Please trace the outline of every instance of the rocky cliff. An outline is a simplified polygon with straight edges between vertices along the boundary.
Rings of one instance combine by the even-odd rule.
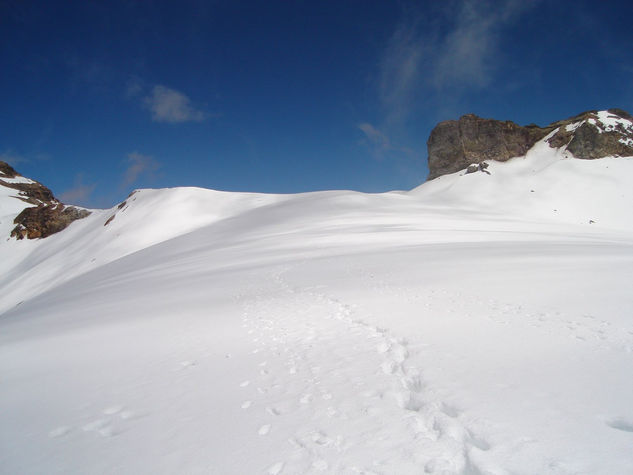
[[[15,228],[11,231],[11,236],[19,240],[25,238],[29,239],[44,238],[65,229],[72,222],[90,215],[90,211],[72,206],[65,205],[55,198],[51,190],[40,183],[21,176],[8,163],[0,161],[0,186],[15,190],[14,199],[18,199],[32,206],[25,207],[14,219]]]
[[[481,118],[473,114],[464,115],[458,120],[452,120],[441,122],[433,129],[427,142],[428,152],[429,180],[445,174],[453,173],[466,168],[472,164],[478,164],[486,160],[506,161],[514,157],[523,156],[538,141],[551,134],[547,141],[552,148],[563,148],[576,158],[583,159],[594,159],[609,156],[633,156],[633,117],[625,111],[618,109],[610,109],[606,111],[588,111],[573,117],[542,127],[536,125],[520,126],[513,122]]]

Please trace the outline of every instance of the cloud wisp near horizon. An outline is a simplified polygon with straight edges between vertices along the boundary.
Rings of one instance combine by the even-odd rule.
[[[200,122],[204,120],[208,117],[204,112],[196,108],[188,96],[183,93],[162,85],[155,85],[148,96],[143,99],[144,106],[151,112],[152,120],[156,122],[178,123],[189,122]]]
[[[0,57],[8,73],[0,76],[0,87],[12,93],[5,99],[0,124],[0,159],[19,165],[19,171],[40,181],[61,195],[80,199],[84,205],[110,205],[126,196],[129,186],[196,186],[223,190],[287,193],[332,189],[352,189],[371,192],[414,188],[427,178],[426,140],[436,123],[468,113],[526,124],[545,124],[590,109],[633,108],[631,37],[627,2],[484,0],[369,2],[360,7],[355,2],[224,2],[144,3],[115,0],[105,3],[70,0],[61,4],[36,1],[0,3]]]
[[[118,188],[110,188],[109,192],[103,193],[97,198],[96,203],[100,206],[107,206],[117,200],[117,195],[122,192],[129,193],[129,188],[142,179],[147,180],[154,180],[156,176],[156,172],[161,168],[162,164],[153,157],[136,151],[127,154],[126,159],[120,163],[126,167],[121,174]],[[98,182],[86,183],[84,173],[76,173],[72,186],[59,194],[59,198],[62,202],[89,207],[91,203],[95,203],[93,195],[98,186]]]
[[[506,0],[492,4],[488,1],[474,2],[466,0],[461,0],[436,9],[436,13],[430,19],[414,6],[405,8],[401,17],[383,48],[378,60],[377,93],[382,111],[376,123],[364,122],[359,127],[367,137],[366,141],[375,156],[383,157],[388,153],[412,149],[405,146],[396,146],[391,136],[398,133],[411,115],[424,108],[438,107],[439,97],[451,96],[453,101],[472,90],[485,88],[491,84],[500,62],[496,60],[500,52],[503,36],[501,31],[538,3]]]
[[[123,175],[123,178],[121,182],[121,187],[124,188],[128,187],[137,181],[141,176],[146,175],[151,178],[154,174],[162,165],[152,156],[142,154],[135,151],[127,155],[127,167]]]

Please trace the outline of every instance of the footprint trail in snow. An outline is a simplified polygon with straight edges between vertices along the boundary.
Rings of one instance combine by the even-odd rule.
[[[365,323],[354,307],[325,294],[294,288],[284,279],[283,272],[273,274],[274,291],[260,292],[258,296],[246,302],[243,316],[244,326],[257,352],[252,355],[257,361],[254,370],[258,377],[240,404],[243,409],[263,412],[264,423],[255,432],[271,441],[270,468],[262,467],[263,473],[376,473],[479,473],[484,471],[485,454],[492,448],[483,438],[477,437],[463,424],[459,409],[440,401],[425,384],[422,370],[409,362],[409,343],[384,329]]]

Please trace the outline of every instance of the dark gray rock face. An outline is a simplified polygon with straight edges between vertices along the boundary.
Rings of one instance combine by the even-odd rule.
[[[51,190],[38,182],[28,183],[13,183],[6,180],[20,176],[12,167],[5,162],[0,161],[0,185],[9,188],[16,190],[16,198],[34,206],[25,208],[14,220],[15,227],[11,232],[10,236],[20,240],[25,238],[29,239],[44,238],[65,229],[72,222],[90,215],[90,211],[65,205],[55,198]]]
[[[429,179],[464,169],[470,164],[477,163],[487,160],[506,161],[511,158],[523,155],[539,140],[549,132],[536,126],[522,127],[510,121],[503,122],[492,119],[484,119],[472,114],[467,114],[459,119],[442,122],[433,129],[427,142],[429,157]]]
[[[473,114],[464,115],[458,120],[451,120],[439,123],[432,131],[427,142],[429,171],[429,180],[445,174],[453,173],[486,160],[506,161],[511,158],[525,155],[530,148],[549,134],[556,131],[548,140],[549,145],[554,148],[565,147],[575,158],[592,159],[608,156],[633,156],[633,119],[630,114],[619,109],[611,109],[607,111],[589,111],[544,127],[534,125],[520,126],[510,121],[502,121],[481,118]]]

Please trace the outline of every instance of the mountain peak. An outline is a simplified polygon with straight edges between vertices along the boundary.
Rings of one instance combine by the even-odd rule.
[[[17,176],[18,174],[9,164],[3,161],[0,161],[0,178],[13,178]]]
[[[545,138],[551,147],[568,151],[573,157],[581,159],[595,159],[610,156],[633,156],[633,117],[626,111],[619,109],[610,109],[602,111],[587,111],[567,119],[555,122],[545,127],[534,125],[521,126],[511,121],[503,121],[482,118],[474,114],[467,114],[458,119],[441,122],[433,129],[427,142],[429,170],[428,180],[467,168],[470,164],[478,164],[486,160],[505,161],[515,157],[523,156],[539,141]]]
[[[4,187],[9,193],[9,197],[33,206],[25,206],[13,220],[15,226],[11,232],[10,236],[20,240],[25,238],[29,239],[44,238],[65,229],[72,222],[90,215],[90,211],[71,206],[65,205],[56,198],[50,189],[38,182],[22,176],[6,162],[0,161],[0,187]]]

